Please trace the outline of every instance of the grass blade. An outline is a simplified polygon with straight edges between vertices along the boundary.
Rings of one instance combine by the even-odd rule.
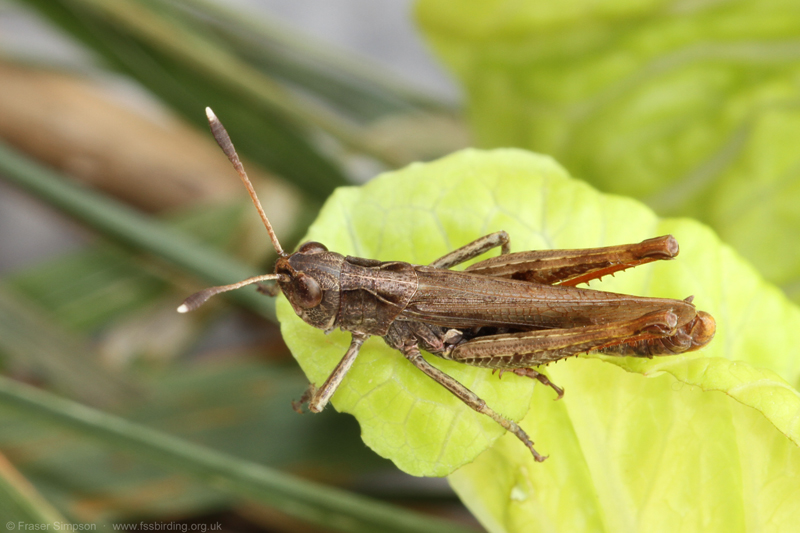
[[[270,76],[314,94],[345,115],[356,120],[369,121],[387,115],[419,112],[456,113],[455,109],[410,86],[402,79],[393,75],[380,64],[339,49],[329,43],[316,40],[313,35],[299,34],[296,29],[288,28],[283,24],[209,0],[171,0],[165,5],[175,5],[181,8],[181,13],[195,24],[209,29],[223,38],[242,59]]]
[[[55,173],[22,156],[4,144],[0,142],[0,170],[9,181],[18,185],[99,231],[127,245],[156,255],[216,285],[232,283],[260,273],[232,259],[227,255],[201,244],[191,237],[168,228],[153,219],[110,198],[62,179]],[[274,301],[249,289],[228,293],[232,299],[274,321]]]
[[[67,523],[57,510],[52,507],[3,455],[0,455],[0,516],[10,524],[16,526],[18,522],[22,522],[32,527],[36,525],[47,525],[52,528],[57,524],[63,527]],[[6,526],[7,530],[12,531],[13,527]]]
[[[338,128],[345,137],[354,137],[348,126],[322,110],[316,110],[298,102],[268,77],[253,70],[228,52],[226,48],[173,19],[169,20],[143,5],[129,0],[110,2],[95,2],[91,0],[22,0],[54,23],[101,55],[111,67],[134,78],[195,125],[205,128],[204,106],[212,106],[231,131],[238,131],[237,147],[242,154],[291,181],[311,197],[320,200],[326,198],[334,188],[346,181],[338,166],[319,151],[306,128],[310,123],[335,135]]]
[[[69,395],[95,405],[104,405],[117,402],[134,394],[134,387],[100,364],[99,357],[84,339],[59,327],[46,316],[44,310],[0,285],[0,351],[5,365],[33,375]]]
[[[50,423],[100,441],[117,449],[133,453],[199,478],[244,497],[250,498],[279,509],[285,513],[308,522],[347,532],[367,532],[426,533],[465,533],[468,529],[437,519],[425,517],[382,503],[303,480],[258,464],[249,462],[191,443],[16,382],[4,377],[0,379],[0,404],[43,422]]]

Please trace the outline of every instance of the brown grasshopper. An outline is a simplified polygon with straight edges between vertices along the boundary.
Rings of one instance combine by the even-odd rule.
[[[476,411],[489,416],[520,439],[530,449],[536,461],[543,461],[527,434],[514,422],[497,413],[473,392],[423,359],[420,349],[449,360],[533,378],[553,388],[561,399],[564,391],[532,368],[584,352],[651,357],[683,353],[705,346],[715,335],[714,317],[695,308],[690,297],[683,300],[631,296],[580,288],[574,286],[621,270],[658,260],[674,259],[679,247],[673,236],[658,237],[635,244],[592,249],[533,251],[510,253],[509,236],[502,231],[486,235],[426,265],[343,256],[316,242],[307,242],[291,255],[282,249],[225,130],[211,110],[206,109],[212,133],[236,169],[257,208],[278,255],[274,273],[250,278],[235,284],[205,289],[187,298],[177,311],[186,312],[197,308],[215,294],[274,279],[299,317],[309,324],[328,332],[338,327],[353,334],[349,349],[321,387],[311,384],[301,400],[314,412],[321,412],[353,364],[364,341],[375,334],[401,353],[414,365]],[[502,254],[457,271],[449,269],[499,246]],[[276,287],[260,287],[263,292],[276,296]]]

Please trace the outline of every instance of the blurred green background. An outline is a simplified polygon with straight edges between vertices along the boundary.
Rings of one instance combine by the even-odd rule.
[[[407,477],[362,445],[355,420],[329,410],[318,416],[298,416],[289,407],[307,385],[278,334],[271,300],[243,290],[185,317],[173,311],[183,297],[209,284],[229,283],[271,269],[274,253],[241,185],[206,130],[203,108],[211,105],[231,133],[285,249],[293,248],[332,189],[414,161],[433,159],[465,146],[518,146],[554,156],[573,175],[604,191],[641,198],[663,216],[690,216],[708,224],[796,302],[800,299],[800,149],[800,7],[794,1],[690,2],[535,2],[431,0],[384,2],[214,2],[207,0],[21,0],[0,2],[0,332],[0,453],[0,517],[29,522],[119,523],[168,520],[223,525],[227,531],[440,531],[478,528],[443,481]]]

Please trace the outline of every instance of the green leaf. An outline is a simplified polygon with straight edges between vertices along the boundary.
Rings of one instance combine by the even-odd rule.
[[[498,0],[477,3],[464,0],[420,0],[417,16],[432,45],[464,84],[476,141],[483,147],[517,146],[549,154],[559,160],[572,173],[605,191],[639,197],[663,215],[690,216],[709,224],[771,280],[796,300],[800,300],[800,247],[785,245],[793,241],[800,223],[800,157],[795,140],[800,132],[800,94],[796,88],[800,68],[800,21],[795,0],[716,2],[513,2]]]
[[[343,254],[424,264],[482,235],[503,229],[511,235],[512,250],[591,247],[635,242],[671,232],[683,247],[677,260],[643,266],[590,285],[594,288],[637,295],[682,298],[694,294],[697,307],[711,313],[717,320],[717,337],[699,353],[650,359],[583,356],[545,367],[552,379],[567,390],[564,400],[555,403],[552,390],[541,387],[531,393],[532,381],[508,375],[501,379],[489,371],[428,357],[435,364],[472,389],[493,408],[517,420],[533,407],[522,423],[550,460],[536,465],[523,445],[509,434],[491,446],[501,431],[492,421],[474,413],[376,339],[370,340],[332,400],[336,409],[356,415],[366,444],[415,475],[444,475],[475,459],[450,477],[455,488],[490,531],[531,531],[531,522],[555,530],[650,530],[662,523],[695,525],[728,508],[715,530],[737,530],[749,523],[796,521],[800,500],[796,480],[800,467],[800,396],[794,388],[800,383],[800,361],[792,333],[800,328],[800,311],[703,225],[687,219],[659,220],[651,210],[634,200],[600,193],[570,177],[552,159],[516,149],[488,151],[466,150],[429,164],[418,164],[381,176],[361,188],[338,189],[306,236]],[[320,384],[346,350],[348,335],[338,332],[327,335],[302,323],[282,298],[277,307],[285,339],[311,381]]]
[[[800,492],[797,481],[800,471],[800,455],[796,444],[781,434],[763,414],[718,392],[705,392],[667,376],[648,379],[600,362],[579,358],[551,369],[551,377],[567,389],[563,402],[554,403],[546,390],[537,391],[533,408],[521,425],[529,431],[536,431],[537,445],[551,456],[544,464],[534,464],[524,455],[514,437],[504,436],[493,448],[450,476],[450,484],[489,532],[570,531],[679,531],[683,532],[792,531],[800,519]]]

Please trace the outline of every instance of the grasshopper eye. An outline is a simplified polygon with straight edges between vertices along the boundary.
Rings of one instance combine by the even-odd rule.
[[[305,243],[299,248],[298,253],[311,254],[323,252],[329,250],[324,245],[318,242],[310,241]]]
[[[311,277],[301,273],[296,278],[294,285],[294,299],[298,305],[306,309],[315,307],[320,304],[323,294],[319,284]]]

